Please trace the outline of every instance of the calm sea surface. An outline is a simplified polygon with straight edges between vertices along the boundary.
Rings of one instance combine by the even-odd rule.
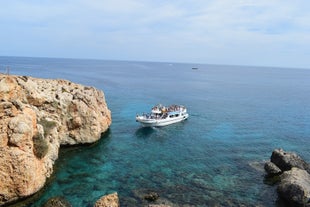
[[[112,112],[112,123],[109,132],[105,134],[99,142],[90,146],[76,147],[62,150],[55,166],[55,172],[42,195],[28,206],[39,207],[49,198],[55,196],[63,196],[75,207],[91,206],[103,195],[118,191],[121,206],[144,206],[148,204],[143,199],[144,194],[155,190],[160,196],[159,202],[177,206],[187,205],[198,206],[277,206],[276,188],[264,182],[264,172],[262,163],[270,158],[272,151],[277,148],[296,152],[309,162],[310,158],[310,70],[298,69],[248,67],[168,63],[62,59],[0,57],[0,72],[5,72],[5,67],[10,65],[10,73],[37,77],[66,79],[82,84],[96,87],[104,91],[108,106]],[[184,122],[162,128],[142,128],[135,121],[136,113],[147,112],[156,103],[168,104],[181,104],[187,107],[190,115],[189,119]],[[191,69],[198,66],[198,70]]]

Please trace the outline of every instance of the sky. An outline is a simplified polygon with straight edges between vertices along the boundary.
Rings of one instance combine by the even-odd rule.
[[[284,67],[301,68],[310,68],[310,0],[304,0],[112,0],[9,0],[0,2],[0,56],[51,57],[147,61],[196,63]]]

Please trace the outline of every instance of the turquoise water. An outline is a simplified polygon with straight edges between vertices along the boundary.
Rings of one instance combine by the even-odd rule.
[[[108,105],[112,112],[112,124],[109,130],[98,143],[89,146],[77,147],[62,150],[55,167],[55,172],[50,183],[45,189],[41,198],[29,206],[41,206],[50,196],[63,196],[74,206],[92,206],[97,199],[108,193],[118,192],[121,206],[142,206],[148,203],[141,198],[148,191],[158,192],[160,196],[159,202],[172,203],[177,206],[187,205],[198,206],[277,206],[276,187],[265,184],[262,163],[269,158],[274,148],[281,148],[299,153],[305,160],[310,161],[309,145],[310,141],[310,70],[300,69],[270,68],[168,63],[86,60],[64,59],[0,57],[0,72],[4,72],[4,66],[11,66],[11,73],[46,78],[61,78],[96,87],[104,91]],[[156,103],[168,104],[181,104],[187,106],[190,115],[189,119],[184,122],[162,128],[142,128],[135,121],[135,113],[146,112]],[[198,70],[191,69],[198,66]]]

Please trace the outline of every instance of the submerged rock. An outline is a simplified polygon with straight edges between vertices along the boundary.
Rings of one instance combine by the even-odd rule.
[[[65,198],[61,197],[53,197],[51,198],[45,203],[43,207],[72,207],[72,206]]]
[[[150,201],[154,201],[158,199],[159,197],[158,193],[154,192],[149,192],[148,194],[144,195],[144,199]]]
[[[58,156],[59,147],[62,145],[71,145],[95,142],[100,138],[101,134],[107,130],[111,123],[111,114],[106,104],[103,92],[92,87],[87,87],[64,80],[57,80],[39,79],[30,77],[12,76],[0,74],[0,167],[1,171],[0,176],[0,206],[31,195],[39,190],[44,186],[46,179],[50,176],[53,171],[53,165]]]

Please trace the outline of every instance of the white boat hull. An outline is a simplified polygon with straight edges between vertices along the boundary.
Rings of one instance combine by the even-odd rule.
[[[176,123],[180,122],[187,119],[189,115],[186,113],[181,116],[175,117],[172,118],[168,117],[164,119],[148,119],[143,116],[138,116],[136,117],[136,121],[141,123],[143,127],[160,127],[165,126]]]

